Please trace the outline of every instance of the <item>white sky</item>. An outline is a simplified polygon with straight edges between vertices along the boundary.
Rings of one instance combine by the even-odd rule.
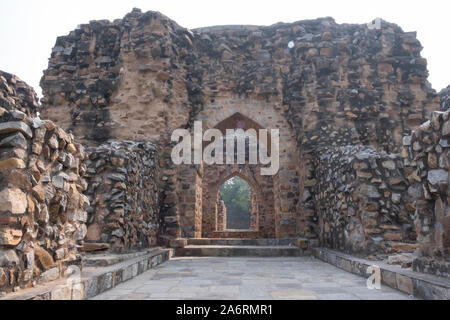
[[[405,31],[416,31],[424,49],[421,55],[428,60],[429,80],[438,92],[450,84],[450,38],[448,33],[450,29],[450,1],[446,0],[368,0],[290,0],[183,0],[177,1],[171,0],[34,0],[0,0],[0,70],[15,74],[32,86],[40,94],[39,82],[43,70],[47,68],[48,59],[57,36],[66,35],[78,25],[94,20],[105,19],[114,20],[122,17],[136,7],[146,11],[150,10],[159,11],[175,21],[183,27],[192,28],[228,24],[245,24],[270,25],[279,22],[292,22],[300,20],[331,16],[339,23],[367,23],[378,17],[397,24]]]

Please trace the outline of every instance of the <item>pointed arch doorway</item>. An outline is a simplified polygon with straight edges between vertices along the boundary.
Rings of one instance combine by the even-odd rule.
[[[260,174],[262,165],[258,164],[250,164],[248,157],[245,164],[221,165],[209,165],[203,164],[202,189],[201,232],[202,237],[207,238],[264,238],[275,237],[276,214],[275,215],[274,176],[263,176]],[[220,196],[220,188],[228,181],[233,178],[237,178],[241,179],[247,183],[250,190],[250,194],[248,198],[249,216],[248,227],[244,228],[237,228],[228,223],[227,210],[226,206]],[[258,143],[260,143],[259,135],[260,129],[264,129],[261,125],[249,118],[238,112],[216,124],[214,128],[220,130],[224,136],[224,140],[229,139],[227,135],[227,129],[241,129],[245,131],[252,129],[256,136]],[[270,154],[270,135],[265,146]],[[250,145],[246,145],[246,154],[248,155]]]

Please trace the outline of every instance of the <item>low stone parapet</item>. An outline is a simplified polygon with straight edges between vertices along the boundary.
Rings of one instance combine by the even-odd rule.
[[[136,253],[133,255],[125,255],[125,259],[121,261],[117,256],[113,256],[108,260],[107,258],[103,259],[114,264],[109,265],[108,263],[101,267],[95,267],[91,266],[83,268],[81,275],[77,274],[72,275],[67,279],[51,282],[44,285],[14,293],[7,295],[0,300],[83,300],[92,298],[99,294],[115,287],[119,284],[129,280],[146,271],[157,266],[171,258],[172,254],[172,250],[155,248],[144,252]]]
[[[368,268],[372,266],[380,268],[381,283],[388,286],[419,298],[430,300],[446,300],[450,299],[450,280],[445,278],[420,273],[394,266],[386,264],[380,261],[372,261],[355,257],[332,250],[324,248],[315,248],[313,251],[315,257],[346,271],[363,277],[368,278],[373,273],[368,273]]]

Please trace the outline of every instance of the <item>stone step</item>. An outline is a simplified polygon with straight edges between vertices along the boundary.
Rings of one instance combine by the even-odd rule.
[[[83,251],[88,253],[89,252],[94,252],[105,251],[109,249],[110,248],[110,244],[108,243],[93,243],[85,242],[83,246]]]
[[[249,230],[224,230],[220,231],[216,231],[208,233],[207,236],[209,238],[231,238],[250,239],[256,239],[261,237],[261,235],[259,231]]]
[[[121,254],[109,253],[88,253],[84,256],[82,261],[83,267],[103,267],[113,265],[125,261],[141,257],[161,250],[164,248],[157,247],[151,249],[145,250],[138,252]]]
[[[188,245],[183,248],[179,248],[175,249],[175,255],[178,256],[209,257],[232,257],[245,256],[268,257],[295,256],[299,256],[306,255],[307,252],[295,246],[280,245],[276,246],[269,246],[231,245]]]
[[[229,238],[193,238],[188,240],[188,245],[209,245],[242,246],[283,246],[296,245],[299,239],[251,239]]]

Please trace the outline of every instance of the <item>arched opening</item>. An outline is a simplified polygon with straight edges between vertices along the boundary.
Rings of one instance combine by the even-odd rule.
[[[299,172],[299,159],[294,138],[287,123],[270,106],[264,106],[267,110],[263,112],[255,105],[242,103],[236,104],[225,103],[224,104],[208,106],[197,115],[195,121],[202,121],[203,134],[210,129],[217,129],[202,141],[203,152],[207,149],[216,162],[204,161],[198,166],[186,166],[179,170],[177,188],[179,220],[179,232],[181,237],[212,238],[264,238],[287,237],[296,235],[298,225],[304,221],[296,214],[304,209],[298,205],[298,194],[302,193],[304,172]],[[237,175],[247,182],[253,192],[251,198],[256,213],[252,217],[250,229],[242,230],[227,230],[226,219],[222,221],[226,213],[225,204],[221,205],[219,190],[225,182]],[[279,155],[279,171],[272,175],[261,174],[263,168],[267,169],[270,165],[260,162],[260,151],[267,151],[269,157],[272,156],[272,129],[279,129],[279,145],[276,150]],[[228,161],[231,155],[226,152],[229,145],[234,146],[234,161]],[[223,144],[223,161],[215,155]],[[258,156],[256,163],[248,155],[254,154],[255,144]],[[242,129],[244,132],[245,144],[243,144]],[[244,158],[240,150],[246,151]],[[227,130],[235,132],[227,135]],[[232,136],[234,140],[234,144],[229,140]]]
[[[237,112],[231,116],[215,125],[213,129],[217,129],[221,131],[225,140],[226,138],[228,129],[234,130],[241,129],[248,132],[256,138],[258,142],[261,142],[260,135],[260,130],[266,129],[253,120]],[[264,147],[267,149],[268,154],[272,153],[271,152],[271,133],[269,129],[267,132],[267,136]],[[203,141],[203,149],[211,142]],[[254,130],[254,136],[252,133]],[[248,140],[247,143],[248,146]]]
[[[251,230],[252,202],[252,193],[250,185],[244,180],[237,176],[235,176],[224,183],[220,188],[219,192],[218,217],[218,221],[223,220],[222,226],[226,228],[226,230]]]
[[[265,139],[259,139],[260,134],[267,134],[260,131],[263,127],[253,120],[238,112],[216,124],[212,129],[218,129],[223,134],[221,138],[223,146],[223,164],[202,164],[202,186],[201,211],[199,211],[200,231],[203,238],[246,238],[271,237],[275,236],[275,224],[276,212],[274,195],[273,176],[260,175],[261,169],[266,166],[251,160],[251,152],[259,152],[259,148],[263,147],[270,156],[271,148],[271,136],[269,130]],[[234,130],[241,129],[245,131],[244,157],[240,158],[238,144],[242,147],[242,139],[238,143],[237,138],[240,134],[227,134],[227,129]],[[229,138],[234,139],[234,164],[226,164]],[[242,188],[239,192],[232,192],[224,189],[228,187],[232,189],[234,181],[239,181]],[[240,197],[240,211],[236,210],[236,201]],[[206,148],[212,141],[204,141],[202,146]],[[227,191],[231,193],[230,198],[226,195]],[[234,204],[228,199],[235,199]],[[243,159],[245,163],[237,163]]]
[[[214,200],[209,202],[211,210],[205,212],[213,212],[213,216],[205,217],[203,221],[205,225],[209,225],[210,229],[204,235],[207,237],[254,237],[258,235],[261,230],[260,227],[261,214],[265,213],[261,211],[261,201],[262,198],[261,189],[257,181],[251,177],[250,171],[246,170],[242,171],[234,171],[230,172],[225,172],[217,178],[217,181],[214,186],[210,186],[211,195]],[[210,220],[215,221],[215,225],[210,226]],[[262,205],[263,211],[266,205]]]

